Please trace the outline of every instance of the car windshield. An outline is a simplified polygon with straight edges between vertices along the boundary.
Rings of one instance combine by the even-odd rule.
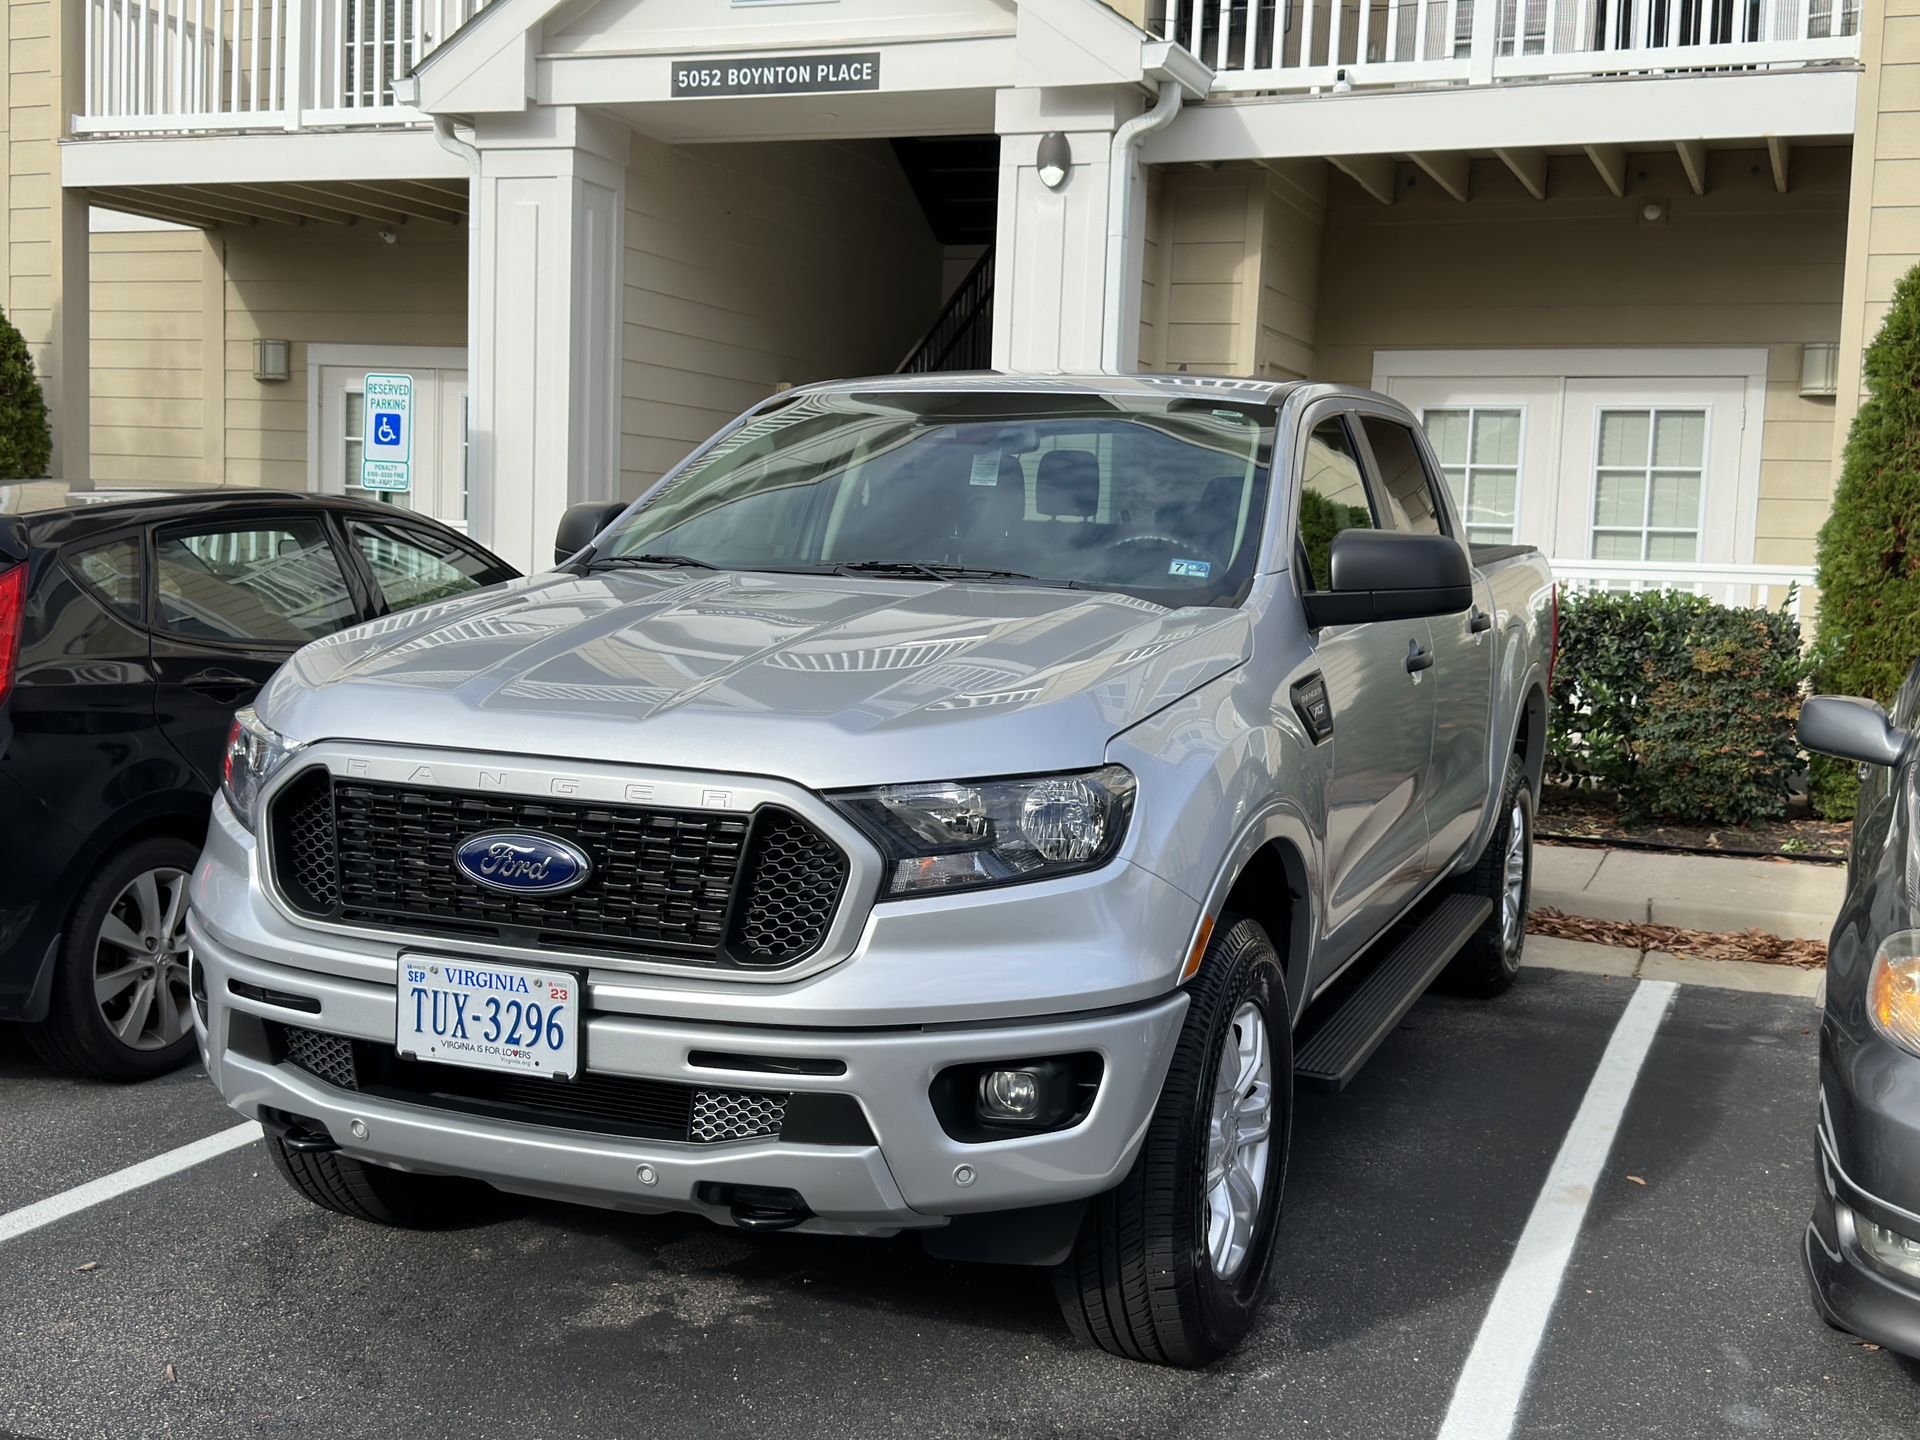
[[[689,564],[719,569],[888,575],[910,579],[1049,584],[1124,592],[1168,606],[1235,604],[1244,596],[1256,563],[1267,496],[1273,409],[1206,398],[1033,392],[932,391],[807,394],[752,420],[716,444],[622,521],[596,551],[594,565]]]

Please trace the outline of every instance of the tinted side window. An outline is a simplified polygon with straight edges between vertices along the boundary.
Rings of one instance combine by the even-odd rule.
[[[1369,415],[1363,419],[1366,436],[1379,469],[1388,516],[1387,528],[1422,534],[1443,533],[1433,484],[1411,431],[1400,423]]]
[[[1343,530],[1375,528],[1357,453],[1343,420],[1333,417],[1318,424],[1308,439],[1301,483],[1299,514],[1299,537],[1307,568],[1305,589],[1324,590],[1330,587],[1329,553],[1333,537]]]
[[[136,538],[128,537],[69,553],[68,560],[93,589],[118,613],[128,619],[139,620],[142,608],[141,546]]]
[[[299,645],[339,629],[359,619],[347,582],[320,520],[301,518],[241,527],[178,527],[160,532],[156,544],[158,625],[173,633],[193,638]]]
[[[477,589],[494,581],[494,567],[487,561],[440,536],[405,525],[356,519],[348,520],[348,531],[393,610],[400,610]]]

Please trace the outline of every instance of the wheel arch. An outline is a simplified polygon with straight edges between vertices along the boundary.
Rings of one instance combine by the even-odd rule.
[[[1193,953],[1198,954],[1223,916],[1230,914],[1256,920],[1267,933],[1280,958],[1292,1019],[1298,1019],[1308,993],[1319,900],[1312,834],[1298,814],[1281,806],[1256,819],[1242,831],[1203,906],[1193,941]]]

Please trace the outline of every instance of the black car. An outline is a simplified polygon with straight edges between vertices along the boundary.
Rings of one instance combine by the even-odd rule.
[[[0,484],[0,890],[0,1021],[23,1021],[32,1047],[61,1068],[116,1081],[146,1078],[183,1063],[193,1051],[183,924],[188,875],[201,849],[233,716],[296,648],[348,625],[512,578],[517,571],[455,530],[393,506],[352,499],[250,490],[125,493],[71,491],[54,481]]]
[[[1806,749],[1861,763],[1862,779],[1851,854],[1847,894],[1830,940],[1827,1002],[1821,1030],[1817,1145],[1818,1189],[1804,1250],[1816,1302],[1829,1322],[1869,1341],[1920,1359],[1920,664],[1914,665],[1890,716],[1870,700],[1816,696],[1803,709],[1799,735]]]

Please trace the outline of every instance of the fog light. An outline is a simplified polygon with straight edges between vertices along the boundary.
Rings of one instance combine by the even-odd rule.
[[[1032,1070],[991,1070],[982,1074],[979,1085],[980,1113],[984,1119],[1019,1123],[1030,1121],[1038,1117],[1041,1109],[1041,1078]]]
[[[1856,1213],[1856,1231],[1862,1247],[1873,1260],[1891,1270],[1914,1279],[1920,1279],[1920,1241],[1870,1221]]]

